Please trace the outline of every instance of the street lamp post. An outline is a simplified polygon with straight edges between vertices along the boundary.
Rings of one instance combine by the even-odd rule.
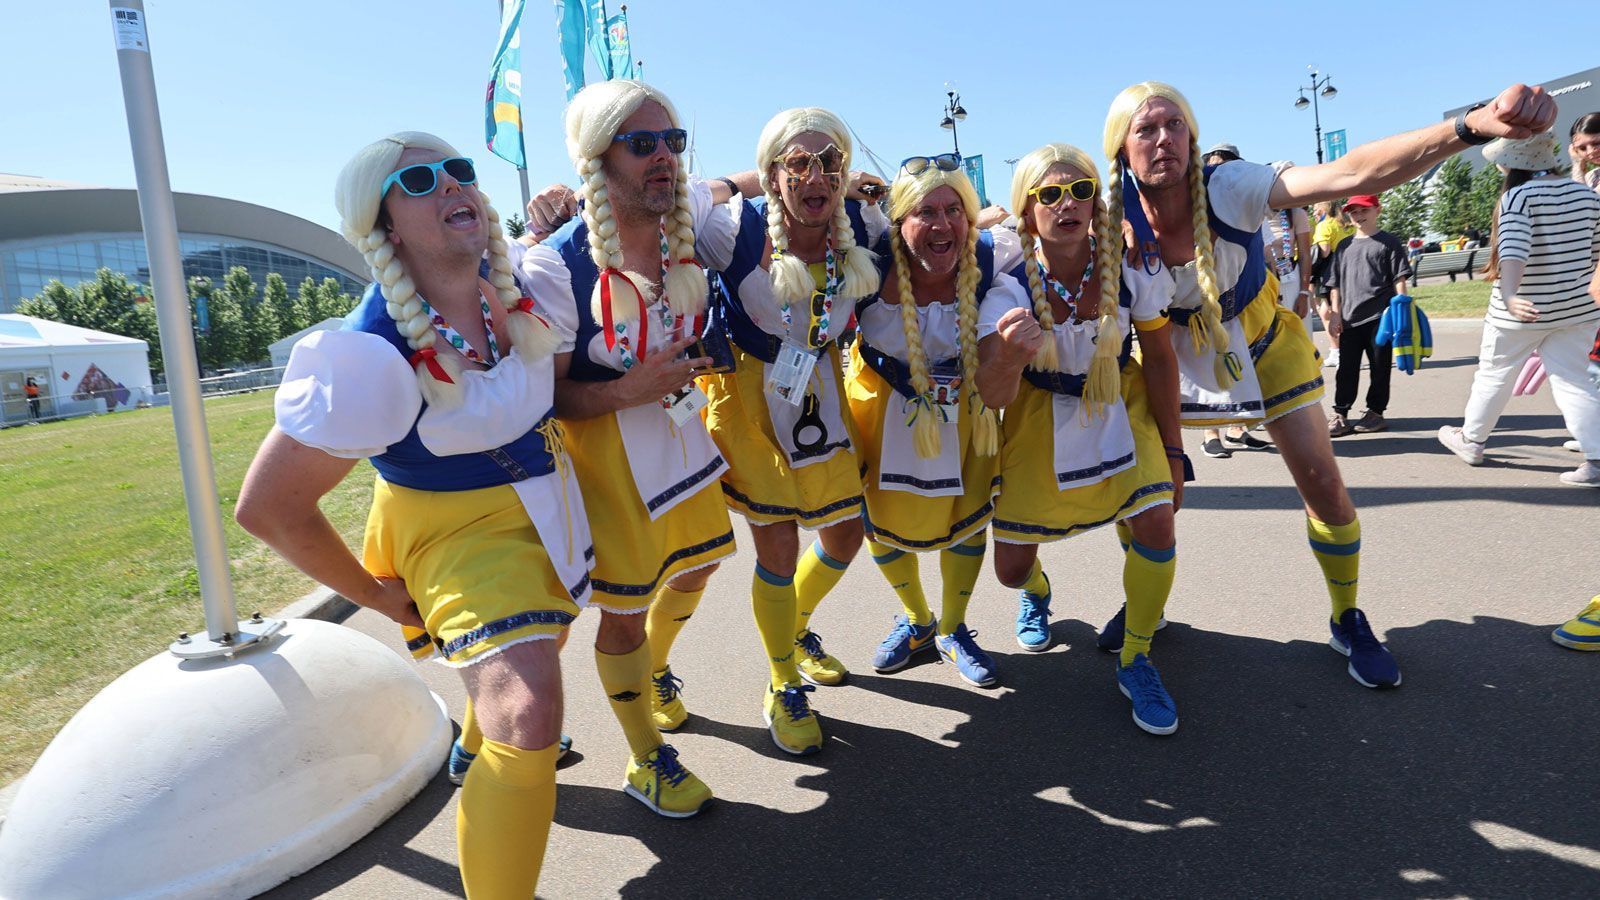
[[[1306,94],[1308,87],[1298,87],[1299,95],[1294,104],[1297,109],[1303,109],[1309,106],[1313,107],[1316,139],[1316,158],[1320,165],[1324,160],[1324,155],[1320,124],[1320,113],[1318,95],[1332,100],[1337,94],[1337,89],[1331,85],[1331,75],[1321,75],[1313,65],[1307,67],[1310,71],[1311,83],[1309,89],[1311,95],[1308,101]]]
[[[947,82],[946,85],[947,101],[944,111],[944,116],[941,122],[941,127],[951,130],[955,155],[960,156],[957,128],[957,123],[964,120],[967,115],[966,110],[961,106],[960,97],[952,84]]]

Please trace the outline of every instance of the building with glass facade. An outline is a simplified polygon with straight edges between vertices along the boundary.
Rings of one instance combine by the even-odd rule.
[[[18,302],[38,294],[52,278],[70,285],[93,279],[98,268],[108,267],[146,285],[150,280],[135,191],[85,186],[22,176],[0,175],[0,313],[13,312]],[[365,262],[337,233],[304,219],[265,207],[217,197],[178,193],[175,198],[185,276],[204,275],[218,282],[233,266],[245,266],[260,285],[272,271],[283,275],[292,293],[306,277],[339,279],[347,293],[359,295],[367,283]]]

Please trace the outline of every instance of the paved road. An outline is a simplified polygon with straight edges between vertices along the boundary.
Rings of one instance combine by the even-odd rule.
[[[1014,596],[985,574],[968,618],[1003,666],[1000,689],[972,690],[939,663],[878,677],[866,665],[897,604],[864,554],[814,620],[829,649],[856,669],[848,685],[813,694],[829,740],[823,753],[797,762],[774,749],[759,719],[764,669],[748,607],[749,545],[717,574],[674,659],[694,719],[673,742],[720,798],[703,816],[682,822],[655,818],[619,791],[626,752],[586,651],[599,617],[584,615],[565,654],[568,722],[579,752],[562,770],[560,800],[541,887],[547,897],[1031,895],[1475,897],[1600,894],[1600,817],[1596,816],[1600,659],[1557,648],[1546,635],[1599,589],[1600,491],[1561,486],[1555,476],[1576,464],[1548,391],[1513,402],[1482,469],[1467,468],[1434,442],[1437,426],[1458,420],[1476,357],[1477,325],[1439,323],[1437,357],[1415,378],[1396,374],[1391,433],[1340,439],[1336,446],[1364,522],[1364,605],[1403,665],[1405,685],[1388,693],[1363,689],[1346,675],[1344,659],[1327,647],[1327,603],[1286,473],[1271,451],[1204,460],[1180,521],[1178,579],[1155,654],[1182,714],[1181,732],[1163,740],[1136,730],[1093,632],[1120,604],[1120,556],[1108,531],[1049,546],[1042,555],[1055,584],[1056,647],[1039,656],[1019,651],[1011,637]],[[271,898],[460,896],[454,861],[455,792],[441,776],[408,807],[351,850],[270,894]],[[459,718],[463,695],[453,672],[431,665],[419,670]],[[395,628],[364,611],[348,622],[401,651]]]

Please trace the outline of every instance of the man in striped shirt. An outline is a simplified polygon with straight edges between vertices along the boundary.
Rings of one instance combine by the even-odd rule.
[[[1514,374],[1536,350],[1549,376],[1556,402],[1586,459],[1576,471],[1561,474],[1563,483],[1600,488],[1600,390],[1588,376],[1588,363],[1600,317],[1600,274],[1595,271],[1600,255],[1600,194],[1562,174],[1558,143],[1550,133],[1521,140],[1498,140],[1485,148],[1484,157],[1506,173],[1506,185],[1498,206],[1490,274],[1496,277],[1485,322],[1480,361],[1462,427],[1445,426],[1439,432],[1439,441],[1473,466],[1482,463],[1484,443],[1510,398]]]

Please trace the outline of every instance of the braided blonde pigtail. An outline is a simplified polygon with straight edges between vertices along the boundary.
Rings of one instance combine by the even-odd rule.
[[[1021,244],[1023,264],[1035,316],[1043,330],[1045,338],[1031,364],[1034,369],[1041,371],[1057,371],[1059,367],[1059,357],[1055,339],[1053,310],[1040,276],[1036,256],[1037,241],[1025,219],[1020,214],[1017,232]]]
[[[625,271],[623,254],[601,159],[597,157],[579,160],[576,171],[583,180],[583,215],[587,226],[590,255],[599,272],[591,297],[591,312],[597,322],[604,320],[603,287],[609,282],[611,316],[618,322],[631,322],[639,318],[639,305],[649,305],[653,300],[650,284],[638,273]]]
[[[532,313],[531,302],[526,310],[522,304],[522,293],[514,278],[500,217],[487,196],[479,191],[484,204],[490,235],[488,249],[491,285],[495,288],[498,301],[506,311],[506,331],[512,344],[524,358],[531,360],[541,359],[554,353],[559,345],[559,338],[546,322]]]
[[[891,244],[897,277],[898,299],[904,336],[907,347],[907,362],[910,372],[912,389],[917,396],[912,414],[914,447],[920,458],[937,458],[941,452],[940,422],[935,421],[934,411],[923,402],[931,392],[932,384],[917,313],[918,309],[909,274],[909,259],[897,224],[891,233]]]
[[[1189,181],[1194,233],[1196,278],[1201,295],[1201,306],[1190,322],[1191,341],[1197,351],[1209,346],[1214,353],[1214,376],[1219,387],[1226,387],[1238,379],[1237,362],[1229,347],[1229,337],[1222,324],[1222,312],[1216,279],[1213,240],[1209,225],[1208,200],[1202,168],[1199,164],[1200,150],[1195,132],[1191,128]]]
[[[998,453],[999,445],[998,417],[995,411],[984,404],[977,390],[977,376],[979,359],[976,326],[978,315],[977,288],[982,276],[976,257],[979,229],[969,226],[967,240],[959,266],[957,281],[958,343],[963,375],[964,402],[975,407],[976,411],[972,427],[974,447],[981,456],[993,456]]]
[[[832,241],[841,271],[840,300],[852,302],[876,293],[880,289],[881,277],[877,267],[875,254],[856,243],[854,230],[842,196],[835,208],[832,226]]]
[[[428,351],[433,349],[438,337],[430,318],[423,309],[412,279],[407,275],[388,238],[387,229],[380,225],[367,234],[358,245],[383,293],[388,314],[395,321],[397,328],[413,351]],[[425,401],[431,406],[449,408],[460,405],[463,395],[461,384],[462,366],[455,354],[435,354],[431,362],[414,364],[420,390]],[[435,366],[446,375],[443,380],[435,376]]]
[[[1122,256],[1121,205],[1119,201],[1114,216],[1107,199],[1096,203],[1094,222],[1098,256],[1091,263],[1099,267],[1099,299],[1096,344],[1087,375],[1084,396],[1086,408],[1091,416],[1115,403],[1120,396],[1121,378],[1118,363],[1121,347],[1119,318]],[[1120,198],[1120,174],[1114,171],[1110,195]]]
[[[666,227],[670,261],[662,275],[662,286],[666,292],[669,309],[678,316],[693,317],[705,310],[709,284],[704,269],[695,261],[696,251],[693,213],[688,186],[688,172],[681,163],[677,169],[675,187],[676,203]]]
[[[808,301],[815,284],[806,263],[789,252],[783,202],[764,169],[760,174],[760,180],[766,199],[767,233],[773,249],[773,257],[770,264],[769,275],[774,296],[779,303],[793,305]]]

